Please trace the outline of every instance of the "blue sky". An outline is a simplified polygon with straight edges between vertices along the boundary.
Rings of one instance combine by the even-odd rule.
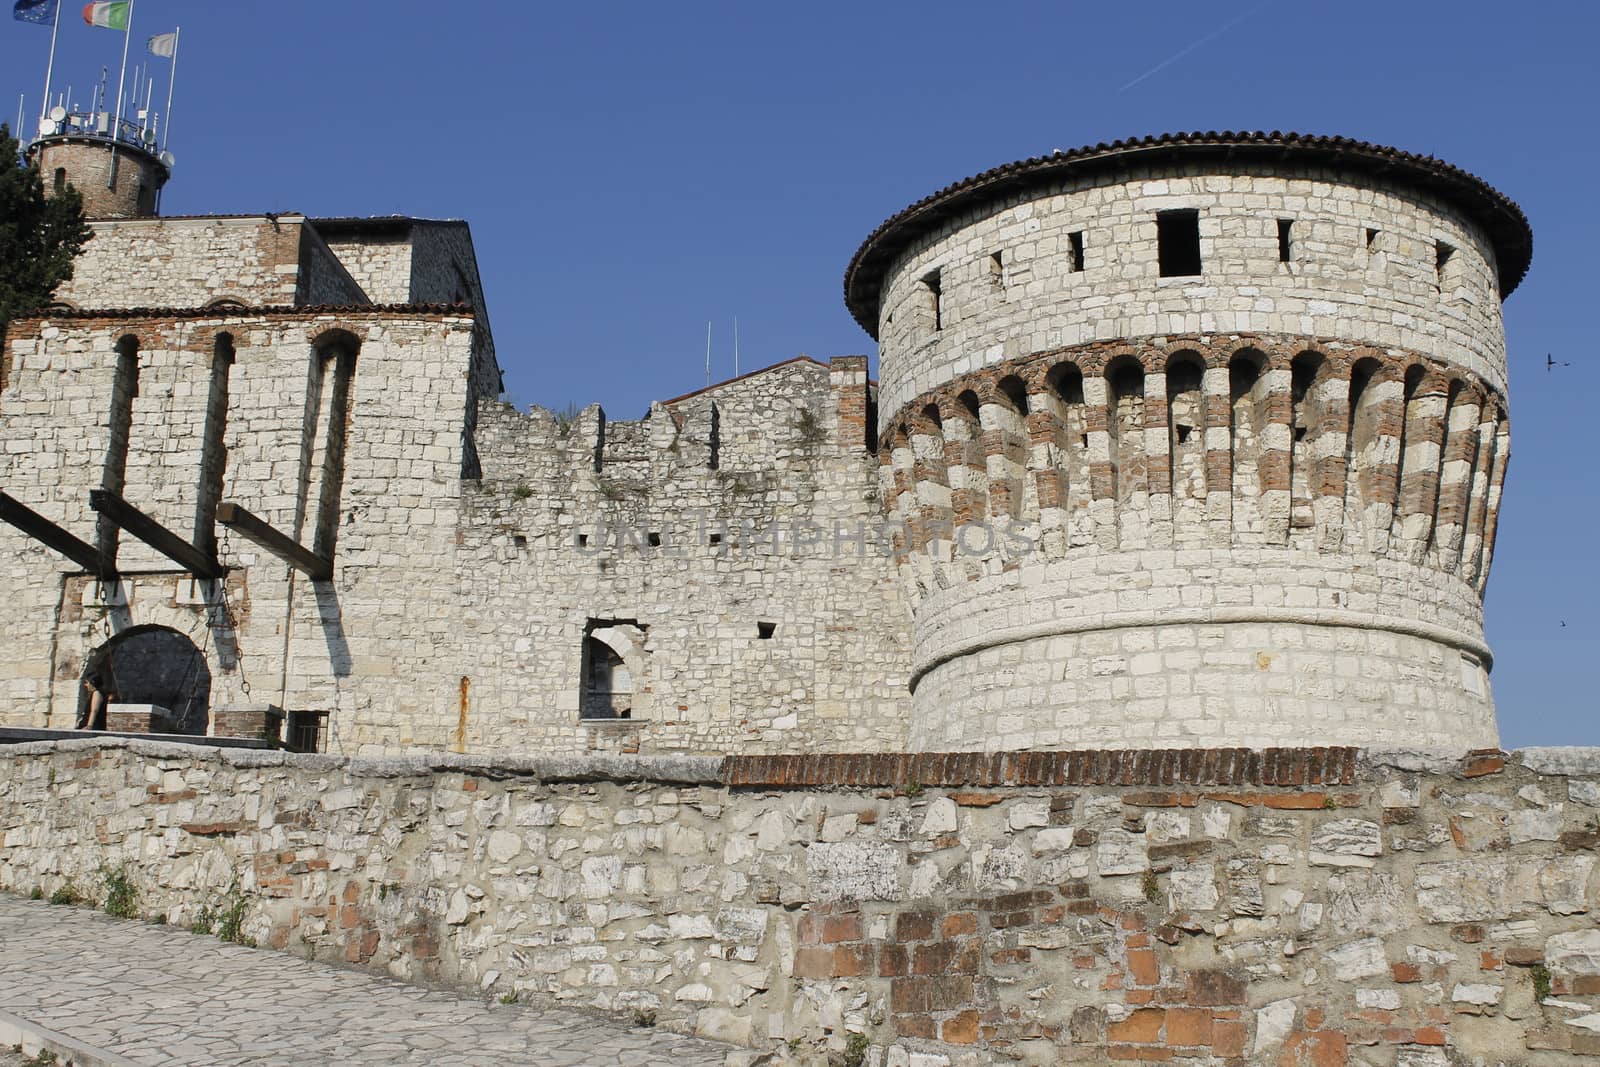
[[[465,218],[472,224],[509,391],[520,404],[603,403],[612,417],[637,418],[650,401],[702,385],[706,321],[714,320],[717,376],[732,373],[731,324],[738,316],[743,370],[792,356],[876,352],[841,304],[840,275],[857,244],[885,217],[941,186],[1005,161],[1098,141],[1178,129],[1279,129],[1342,134],[1437,155],[1487,179],[1525,207],[1537,235],[1532,273],[1506,305],[1512,369],[1513,454],[1487,610],[1504,743],[1600,743],[1600,702],[1590,668],[1600,666],[1600,589],[1590,549],[1600,517],[1593,446],[1597,374],[1587,349],[1600,226],[1591,198],[1600,159],[1592,112],[1600,87],[1592,46],[1600,16],[1590,5],[1374,2],[963,3],[639,4],[216,2],[137,0],[134,40],[184,25],[166,213],[297,211],[315,215],[407,214]],[[37,110],[49,31],[7,20],[0,27],[0,115],[14,121],[19,93]],[[115,80],[120,34],[86,27],[68,4],[56,77],[84,102],[104,63]],[[1546,353],[1572,365],[1546,371]]]

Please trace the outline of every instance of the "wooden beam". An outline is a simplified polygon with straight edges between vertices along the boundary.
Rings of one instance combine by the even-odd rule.
[[[167,529],[113,492],[103,489],[90,491],[90,507],[121,528],[175,562],[193,575],[210,579],[221,579],[226,571],[215,559]]]
[[[218,505],[216,516],[218,522],[245,537],[278,557],[316,581],[331,580],[333,572],[333,564],[330,558],[316,554],[236,503],[225,502]]]
[[[60,526],[40,515],[5,493],[0,491],[0,518],[97,577],[107,580],[114,576],[114,568],[107,567],[98,549],[78,538]]]

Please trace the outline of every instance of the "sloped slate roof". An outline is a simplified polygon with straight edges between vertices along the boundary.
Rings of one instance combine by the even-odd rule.
[[[1458,208],[1487,232],[1497,256],[1502,295],[1509,295],[1522,280],[1532,259],[1532,232],[1526,216],[1513,201],[1476,176],[1433,157],[1342,137],[1272,132],[1211,131],[1167,134],[1094,145],[1002,165],[951,185],[907,207],[880,225],[857,250],[844,275],[845,302],[857,322],[876,339],[879,298],[887,269],[905,248],[952,216],[993,201],[1069,179],[1146,166],[1179,163],[1211,163],[1222,169],[1239,162],[1282,164],[1287,168],[1322,167],[1430,194]]]

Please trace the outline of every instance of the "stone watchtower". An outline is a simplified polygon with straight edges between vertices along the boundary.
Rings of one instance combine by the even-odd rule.
[[[107,112],[79,114],[58,107],[42,124],[40,134],[27,148],[29,162],[37,162],[48,195],[70,184],[82,195],[85,216],[93,219],[148,218],[157,214],[160,191],[170,176],[173,156],[157,149],[153,131],[125,119],[115,137],[111,129],[118,121]]]
[[[881,345],[879,429],[886,508],[905,528],[902,574],[915,616],[911,748],[924,750],[1323,745],[1478,747],[1497,743],[1481,611],[1509,450],[1502,303],[1530,266],[1532,234],[1519,207],[1477,178],[1436,160],[1353,140],[1272,133],[1196,133],[1105,144],[1002,166],[939,191],[883,223],[858,250],[844,279],[848,308]]]

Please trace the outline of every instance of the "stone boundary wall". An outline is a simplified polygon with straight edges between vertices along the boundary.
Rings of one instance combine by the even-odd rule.
[[[1600,1053],[1600,878],[1600,748],[1453,755],[1316,750],[537,759],[490,761],[431,753],[381,760],[211,749],[118,738],[0,748],[0,889],[49,894],[65,885],[103,896],[103,868],[123,867],[139,888],[139,910],[187,926],[202,909],[244,905],[244,933],[266,946],[502,996],[513,991],[606,1009],[656,1011],[659,1024],[777,1052],[777,1062],[824,1063],[864,1034],[866,1065],[912,1067],[1018,1062],[1334,1065],[1570,1064]]]

